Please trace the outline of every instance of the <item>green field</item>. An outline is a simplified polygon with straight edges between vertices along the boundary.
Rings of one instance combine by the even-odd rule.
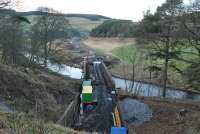
[[[120,61],[125,61],[126,65],[127,77],[129,78],[132,76],[128,76],[132,73],[132,65],[134,65],[136,69],[135,72],[136,79],[148,82],[150,81],[147,78],[149,77],[149,72],[145,69],[152,65],[163,68],[164,64],[164,60],[162,59],[158,59],[153,61],[148,58],[148,52],[152,50],[144,47],[140,47],[137,45],[133,44],[131,45],[130,45],[114,49],[112,52],[113,55],[118,58],[122,60]],[[183,72],[187,72],[186,71],[191,64],[192,63],[186,63],[186,62],[175,59],[170,59],[169,64],[168,77],[170,81],[170,86],[178,88],[187,88],[187,78],[183,75],[182,75],[175,69],[169,66],[174,65],[177,67],[175,68],[177,68]],[[183,52],[178,56],[186,60],[190,61],[194,61],[198,58],[197,53],[194,48],[190,47],[180,47],[182,48],[177,48]],[[114,74],[122,76],[124,75],[122,71],[123,65],[121,66],[120,64],[120,67],[116,65],[111,70]],[[153,80],[153,83],[159,84],[160,78],[161,77],[157,77],[157,78]]]
[[[124,61],[131,64],[133,60],[134,59],[135,59],[135,63],[140,63],[138,62],[145,64],[146,66],[150,65],[150,60],[147,57],[149,48],[140,48],[134,44],[131,45],[130,45],[114,49],[112,52],[115,56]],[[189,61],[193,61],[198,58],[197,53],[194,48],[190,47],[183,47],[178,49],[183,52],[178,56]],[[184,70],[190,65],[190,64],[183,61],[178,60],[174,59],[171,59],[170,62],[177,66],[179,69]],[[151,62],[152,63],[159,66],[162,66],[164,62],[162,59],[158,59],[156,60]],[[192,54],[193,53],[195,54]]]
[[[140,60],[142,56],[142,52],[145,50],[141,49],[139,49],[134,45],[136,44],[133,44],[125,46],[117,48],[116,48],[112,51],[113,55],[114,55],[120,59],[124,61],[126,61],[126,62],[131,64],[135,58],[135,62],[139,62],[139,60],[139,58]],[[140,61],[140,62],[144,62],[145,61]]]

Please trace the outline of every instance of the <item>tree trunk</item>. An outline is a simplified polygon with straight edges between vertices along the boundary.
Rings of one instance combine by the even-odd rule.
[[[45,69],[47,67],[48,53],[48,38],[47,40],[48,36],[47,38],[48,34],[47,36],[48,32],[47,34],[48,30],[47,32],[47,25],[45,31],[44,44],[44,63]],[[46,25],[46,24],[45,23],[45,25]]]
[[[164,67],[163,80],[163,89],[162,96],[165,97],[166,97],[166,91],[167,85],[168,73],[167,75],[168,69],[169,55],[169,47],[170,39],[168,39],[167,43],[166,41],[165,52],[165,63]]]
[[[132,79],[131,92],[132,92],[134,87],[135,81],[135,65],[133,63],[132,68]]]
[[[166,97],[166,93],[167,81],[167,74],[168,70],[167,72],[168,68],[168,60],[166,57],[165,62],[164,72],[163,81],[163,91],[162,96],[165,97]]]
[[[124,61],[123,63],[123,70],[125,82],[125,87],[126,89],[124,90],[128,91],[127,80],[126,74],[127,76],[126,71],[126,67]]]
[[[45,69],[47,66],[47,61],[48,57],[47,50],[47,43],[45,43],[44,48],[44,63]]]
[[[3,50],[1,58],[2,63],[5,64],[6,62],[7,57],[6,50]]]

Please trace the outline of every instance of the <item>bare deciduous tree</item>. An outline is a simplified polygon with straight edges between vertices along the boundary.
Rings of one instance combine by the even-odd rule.
[[[12,10],[7,9],[8,12],[10,12],[10,14],[0,14],[0,37],[1,61],[4,63],[10,63],[15,64],[17,63],[17,59],[20,55],[22,50],[22,45],[21,40],[22,42],[22,36],[20,24],[23,22],[25,22],[30,23],[27,18],[23,17],[17,15],[15,11],[10,11]],[[12,4],[16,2],[17,1],[7,0],[2,0],[4,1],[0,1],[0,9],[9,8],[15,4]]]
[[[40,7],[39,6],[38,11],[42,12],[42,14],[41,16],[37,16],[36,21],[32,28],[33,33],[31,38],[32,38],[31,56],[31,60],[33,60],[33,57],[39,55],[44,58],[44,64],[45,68],[47,66],[47,62],[49,58],[52,51],[53,51],[52,46],[53,41],[58,38],[62,38],[66,37],[66,34],[65,34],[69,25],[68,26],[68,21],[62,14],[55,10],[50,8],[44,7]],[[42,51],[39,49],[42,48]],[[43,54],[40,53],[42,52]]]
[[[9,9],[10,9],[18,5],[20,2],[19,0],[0,0],[0,9],[6,9],[4,8]]]

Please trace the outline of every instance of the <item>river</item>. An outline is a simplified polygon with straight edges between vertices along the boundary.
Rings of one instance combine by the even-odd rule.
[[[136,82],[135,80],[134,85],[132,92],[139,96],[154,96],[161,97],[162,95],[162,88],[156,85],[144,83],[142,82]],[[173,88],[167,88],[166,91],[166,98],[179,99],[188,99],[200,101],[200,94],[196,93],[191,93],[184,91]],[[132,81],[128,80],[124,81],[126,80],[120,78],[114,77],[113,78],[113,79],[116,85],[116,88],[126,89],[126,84],[125,84],[126,82],[129,89],[130,89],[131,85],[132,85]]]
[[[134,87],[132,93],[134,93],[139,96],[154,96],[161,97],[162,95],[162,88],[156,85],[144,83],[142,82],[134,82]],[[62,67],[60,67],[56,65],[48,63],[48,68],[51,70],[63,75],[66,75],[74,79],[81,79],[82,75],[82,70],[78,68],[70,67],[71,66],[62,65]],[[191,93],[173,88],[167,88],[166,93],[166,98],[177,99],[189,99],[191,100],[200,101],[200,94],[196,93]],[[124,79],[113,77],[113,79],[116,85],[116,89],[117,88],[125,89],[126,86],[125,81]],[[129,80],[125,80],[129,88],[133,82]]]

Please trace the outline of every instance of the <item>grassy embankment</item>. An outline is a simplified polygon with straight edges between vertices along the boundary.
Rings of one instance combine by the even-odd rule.
[[[141,46],[134,44],[131,45],[130,45],[114,49],[111,53],[120,59],[125,62],[126,70],[125,74],[127,74],[127,78],[131,78],[132,70],[132,63],[133,63],[131,59],[135,59],[134,66],[135,64],[135,79],[138,80],[155,83],[155,84],[159,84],[161,82],[160,80],[160,76],[156,77],[158,78],[149,79],[149,71],[145,70],[148,66],[152,65],[156,65],[162,68],[164,60],[159,59],[155,61],[151,61],[148,57],[147,59],[148,52],[151,50],[146,46],[139,47]],[[187,78],[181,75],[172,68],[169,68],[169,73],[168,71],[169,79],[168,85],[173,87],[180,88],[187,88]],[[170,59],[170,64],[172,63],[178,67],[176,68],[178,68],[184,72],[184,71],[191,65],[187,63],[179,60],[176,60],[172,59],[171,61]],[[122,69],[123,65],[122,63],[119,65],[114,65],[111,71],[113,74],[118,75],[123,77],[124,73]],[[197,56],[189,53],[182,53],[180,57],[184,59],[186,59],[190,61],[194,61]],[[178,49],[182,50],[180,51],[187,52],[192,52],[196,53],[194,49],[190,47],[183,47]]]
[[[40,125],[40,120],[43,124],[48,126],[50,122],[56,122],[61,116],[64,112],[67,107],[78,93],[79,87],[79,81],[68,78],[52,72],[48,70],[40,68],[30,69],[32,68],[26,68],[18,66],[4,65],[0,64],[0,75],[1,73],[0,82],[0,98],[6,102],[6,103],[15,114],[10,113],[8,116],[14,117],[13,118],[7,117],[7,114],[0,114],[0,121],[2,129],[10,129],[13,131],[19,131],[17,129],[20,131],[25,131],[25,133],[29,133],[27,131],[34,129],[45,129],[46,132],[46,127]],[[66,132],[64,127],[62,132]],[[20,130],[24,128],[26,130]],[[19,119],[18,120],[18,115],[19,114]],[[38,122],[39,124],[34,124]],[[18,126],[19,128],[14,128]]]

